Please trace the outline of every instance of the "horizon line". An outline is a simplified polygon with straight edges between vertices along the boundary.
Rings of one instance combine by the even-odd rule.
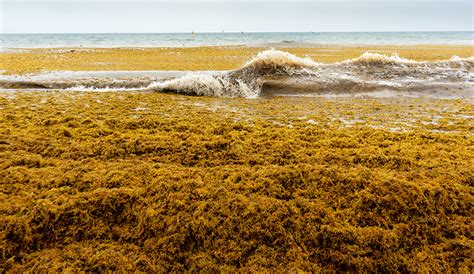
[[[0,36],[2,34],[261,34],[284,33],[314,33],[312,34],[321,33],[426,33],[435,32],[439,33],[446,32],[470,32],[474,33],[474,30],[390,30],[388,31],[267,31],[269,32],[263,31],[223,31],[219,32],[209,31],[200,31],[178,32],[31,32],[0,32]]]

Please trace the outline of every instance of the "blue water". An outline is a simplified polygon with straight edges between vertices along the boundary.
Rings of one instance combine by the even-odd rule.
[[[41,48],[64,47],[161,47],[221,45],[250,45],[285,44],[289,45],[306,43],[315,44],[356,45],[412,45],[419,44],[474,45],[474,32],[372,32],[332,33],[328,32],[322,33],[228,33],[138,33],[108,34],[0,34],[1,47],[3,50],[11,48]]]

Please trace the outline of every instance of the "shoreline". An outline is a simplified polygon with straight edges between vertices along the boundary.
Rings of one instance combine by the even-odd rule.
[[[133,71],[156,70],[187,70],[191,71],[212,70],[230,70],[238,68],[244,64],[259,52],[272,48],[283,50],[301,57],[308,57],[318,62],[325,63],[333,63],[355,58],[366,52],[378,53],[388,55],[397,54],[401,57],[418,61],[432,61],[447,60],[454,56],[465,57],[474,56],[474,45],[393,45],[387,46],[373,45],[369,46],[363,45],[352,46],[348,45],[320,45],[309,47],[299,47],[279,45],[259,47],[255,46],[237,45],[235,46],[209,46],[187,47],[130,47],[108,48],[74,48],[70,47],[60,48],[39,48],[19,49],[19,52],[0,52],[0,70],[5,74],[15,74],[22,75],[50,71],[109,71],[128,70]]]
[[[102,46],[98,45],[94,46],[69,46],[65,45],[45,47],[44,46],[32,47],[2,47],[3,50],[30,50],[53,49],[158,49],[181,48],[220,47],[235,47],[258,48],[265,47],[263,48],[272,47],[283,48],[287,47],[292,48],[310,48],[333,47],[341,48],[350,47],[348,48],[367,47],[474,47],[474,43],[469,44],[465,43],[421,43],[389,44],[391,43],[383,44],[357,43],[323,43],[301,42],[288,42],[282,41],[280,42],[257,43],[253,44],[211,44],[189,45],[181,45],[177,44],[173,45],[136,45],[132,46],[120,45],[110,45]],[[1,50],[0,53],[4,53]]]

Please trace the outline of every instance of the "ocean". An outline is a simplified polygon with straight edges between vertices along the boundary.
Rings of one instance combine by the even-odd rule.
[[[445,45],[474,45],[474,32],[469,31],[465,32],[315,32],[293,33],[115,33],[93,34],[89,33],[79,34],[0,34],[1,49],[5,50],[13,48],[46,48],[69,47],[170,47],[214,46],[223,45],[266,45],[270,44],[287,45],[301,44],[368,45],[412,45],[428,44]]]

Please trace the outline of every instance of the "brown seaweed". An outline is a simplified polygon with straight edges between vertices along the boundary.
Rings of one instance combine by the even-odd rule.
[[[1,271],[226,271],[272,271],[468,272],[472,271],[472,234],[474,166],[473,108],[471,103],[461,101],[393,98],[389,100],[280,98],[250,100],[194,97],[154,93],[115,93],[29,92],[0,94]]]

